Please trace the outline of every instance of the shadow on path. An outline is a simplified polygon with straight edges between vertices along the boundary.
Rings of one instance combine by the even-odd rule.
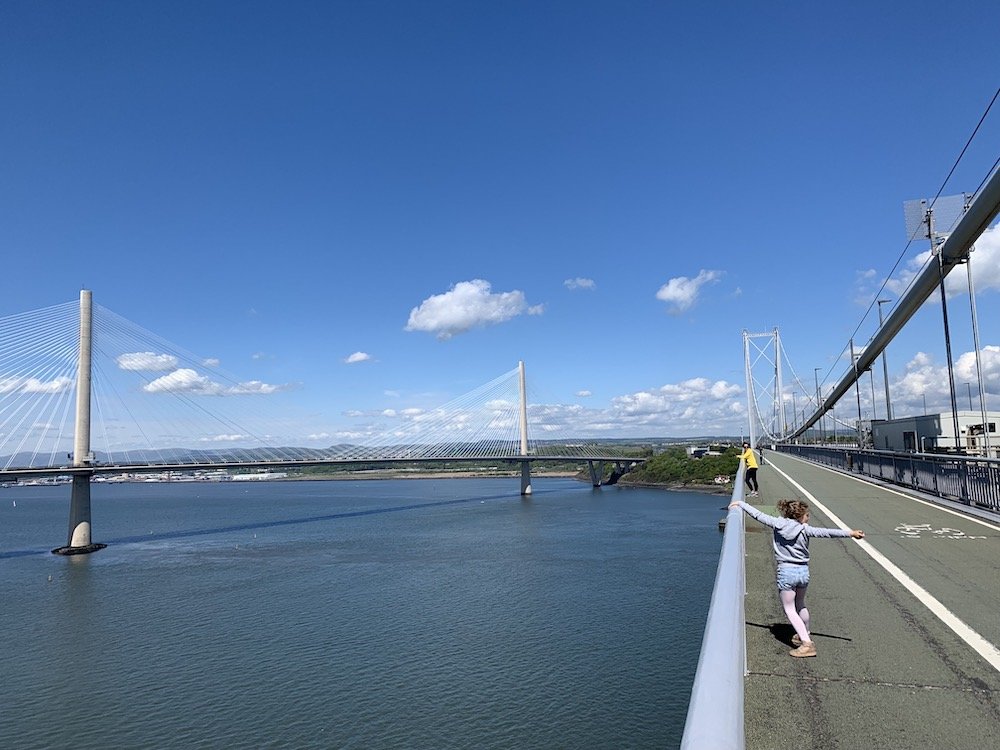
[[[792,638],[795,633],[794,628],[788,623],[774,623],[766,625],[747,621],[746,625],[753,627],[769,630],[775,639],[788,646],[793,646],[792,642]],[[811,635],[816,638],[834,639],[844,641],[851,642],[853,639],[847,637],[821,633],[813,631]]]

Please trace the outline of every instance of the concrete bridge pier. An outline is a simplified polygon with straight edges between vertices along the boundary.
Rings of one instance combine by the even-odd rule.
[[[532,492],[530,470],[530,461],[521,461],[521,485],[520,494],[523,496],[530,496]]]
[[[588,468],[593,488],[600,487],[602,482],[604,470],[604,461],[598,461],[596,467],[594,460],[588,460]]]
[[[91,513],[90,482],[91,474],[74,475],[72,483],[69,528],[67,545],[53,550],[55,554],[66,555],[87,554],[105,548],[107,544],[93,543],[91,537]]]

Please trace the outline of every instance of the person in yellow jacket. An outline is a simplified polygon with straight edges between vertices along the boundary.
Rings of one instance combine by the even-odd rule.
[[[747,487],[750,491],[749,496],[754,497],[758,496],[759,487],[756,477],[758,466],[755,454],[749,443],[745,442],[743,444],[744,451],[739,457],[745,461],[746,466],[744,479]]]

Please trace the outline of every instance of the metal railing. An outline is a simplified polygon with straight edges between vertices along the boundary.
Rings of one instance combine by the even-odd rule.
[[[887,482],[994,512],[1000,512],[1000,460],[969,456],[864,450],[803,445],[778,445],[777,449],[830,467],[879,479]]]
[[[681,745],[682,750],[742,750],[745,746],[744,719],[744,679],[746,675],[744,512],[738,508],[728,512],[719,563]],[[742,500],[744,496],[744,464],[742,460],[734,482],[732,500]]]

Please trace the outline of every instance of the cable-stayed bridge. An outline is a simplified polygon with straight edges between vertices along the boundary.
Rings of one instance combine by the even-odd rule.
[[[531,494],[531,464],[549,462],[587,464],[593,485],[602,483],[605,463],[613,463],[612,482],[640,459],[615,450],[606,443],[587,442],[560,433],[559,426],[547,423],[545,409],[529,406],[524,364],[435,409],[407,409],[387,426],[376,422],[341,442],[317,447],[296,446],[302,427],[273,396],[287,387],[237,379],[223,371],[216,360],[194,355],[93,302],[91,292],[85,289],[76,301],[0,320],[0,481],[57,476],[72,478],[69,540],[59,552],[71,554],[102,548],[91,540],[90,483],[93,477],[181,471],[402,464],[503,462],[520,468],[522,495]],[[533,438],[534,430],[546,435],[544,441]],[[310,435],[312,443],[328,436]]]

